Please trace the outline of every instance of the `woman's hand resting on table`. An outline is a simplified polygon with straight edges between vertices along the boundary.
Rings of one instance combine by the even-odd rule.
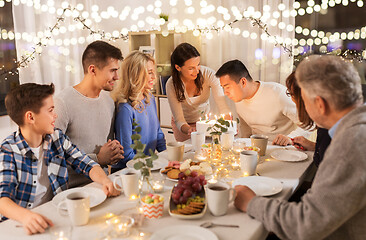
[[[244,212],[248,211],[247,210],[247,207],[252,198],[254,198],[256,195],[249,187],[240,185],[236,185],[235,188],[236,196],[234,202],[234,206],[238,209]]]

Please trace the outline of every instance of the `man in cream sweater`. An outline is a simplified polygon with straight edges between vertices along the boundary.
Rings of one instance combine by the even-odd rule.
[[[286,87],[278,83],[272,82],[261,82],[253,80],[244,64],[238,60],[232,60],[222,65],[215,75],[220,78],[220,83],[224,90],[225,95],[235,102],[236,110],[242,121],[240,122],[241,136],[248,137],[252,134],[262,134],[267,135],[274,144],[283,145],[292,144],[291,138],[298,136],[309,136],[308,132],[302,129],[297,126],[298,120],[296,106],[289,96],[286,95]]]
[[[257,197],[252,190],[245,186],[235,186],[237,196],[235,200],[235,206],[257,220],[262,222],[267,230],[273,232],[282,239],[365,239],[366,233],[366,107],[363,101],[359,74],[352,64],[337,56],[325,55],[326,56],[313,55],[303,60],[295,71],[307,112],[318,126],[329,129],[329,134],[332,140],[316,173],[311,189],[304,195],[299,203],[283,201],[272,198]]]

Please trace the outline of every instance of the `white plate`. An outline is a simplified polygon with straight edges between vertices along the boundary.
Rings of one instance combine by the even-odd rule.
[[[104,190],[102,190],[98,188],[88,187],[85,187],[81,188],[74,188],[66,190],[58,194],[52,199],[52,203],[57,207],[60,202],[64,200],[68,194],[75,192],[84,192],[90,195],[90,206],[91,208],[96,206],[105,201],[106,197],[107,197],[103,191]],[[66,210],[66,207],[67,206],[63,205],[64,207],[60,209],[62,209]]]
[[[175,179],[169,178],[167,174],[161,172],[165,169],[165,165],[163,169],[162,167],[159,172],[160,172],[161,176],[166,177],[166,179],[170,180],[171,181],[178,182],[178,179]]]
[[[277,149],[279,150],[276,150],[271,153],[271,157],[277,160],[293,162],[296,162],[306,160],[308,157],[306,153],[295,150]]]
[[[282,183],[279,180],[271,178],[260,176],[247,176],[249,177],[244,177],[234,180],[232,187],[236,186],[237,185],[245,185],[252,189],[258,196],[268,196],[276,194],[282,191],[283,187]]]
[[[159,156],[158,159],[154,160],[153,163],[153,168],[152,166],[151,171],[159,170],[160,169],[164,167],[168,164],[168,160],[164,158]],[[126,166],[131,169],[134,169],[134,164],[138,161],[136,158],[135,160],[131,160],[127,162]]]
[[[207,229],[201,227],[190,225],[174,225],[176,226],[171,226],[160,229],[153,233],[151,237],[151,240],[218,240],[217,236],[214,233]]]

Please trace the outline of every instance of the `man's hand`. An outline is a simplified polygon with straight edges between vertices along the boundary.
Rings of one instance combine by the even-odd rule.
[[[39,233],[44,233],[45,231],[49,226],[52,227],[53,225],[52,221],[44,216],[34,212],[28,210],[26,215],[25,213],[21,219],[21,222],[23,226],[23,228],[28,235]]]
[[[235,186],[236,196],[234,202],[234,206],[238,209],[244,212],[248,211],[247,210],[247,207],[251,199],[257,195],[249,188],[250,187],[240,185],[236,185],[238,186]]]
[[[275,138],[272,143],[274,145],[278,145],[283,146],[292,145],[293,143],[290,138],[284,135],[280,134],[278,134]]]
[[[108,178],[103,181],[102,188],[104,192],[107,196],[108,197],[117,196],[121,194],[121,192],[115,188],[112,181]]]
[[[120,160],[124,158],[123,153],[124,155],[123,147],[119,142],[118,140],[108,140],[108,142],[103,145],[97,155],[98,161],[99,164],[103,166],[110,165],[117,163]]]

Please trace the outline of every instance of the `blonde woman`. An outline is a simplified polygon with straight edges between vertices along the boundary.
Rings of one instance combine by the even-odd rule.
[[[150,91],[156,79],[155,68],[155,61],[151,56],[137,51],[133,51],[124,60],[121,67],[122,75],[121,79],[112,93],[112,97],[115,101],[117,105],[117,109],[115,123],[115,129],[116,139],[121,142],[124,149],[124,159],[112,166],[112,172],[126,167],[126,163],[133,158],[135,154],[134,150],[130,146],[132,143],[131,136],[135,128],[133,125],[134,118],[141,128],[140,134],[142,143],[146,144],[145,153],[148,156],[150,148],[153,151],[162,151],[166,149],[166,143],[164,135],[161,129],[156,110],[156,105],[154,97]]]

